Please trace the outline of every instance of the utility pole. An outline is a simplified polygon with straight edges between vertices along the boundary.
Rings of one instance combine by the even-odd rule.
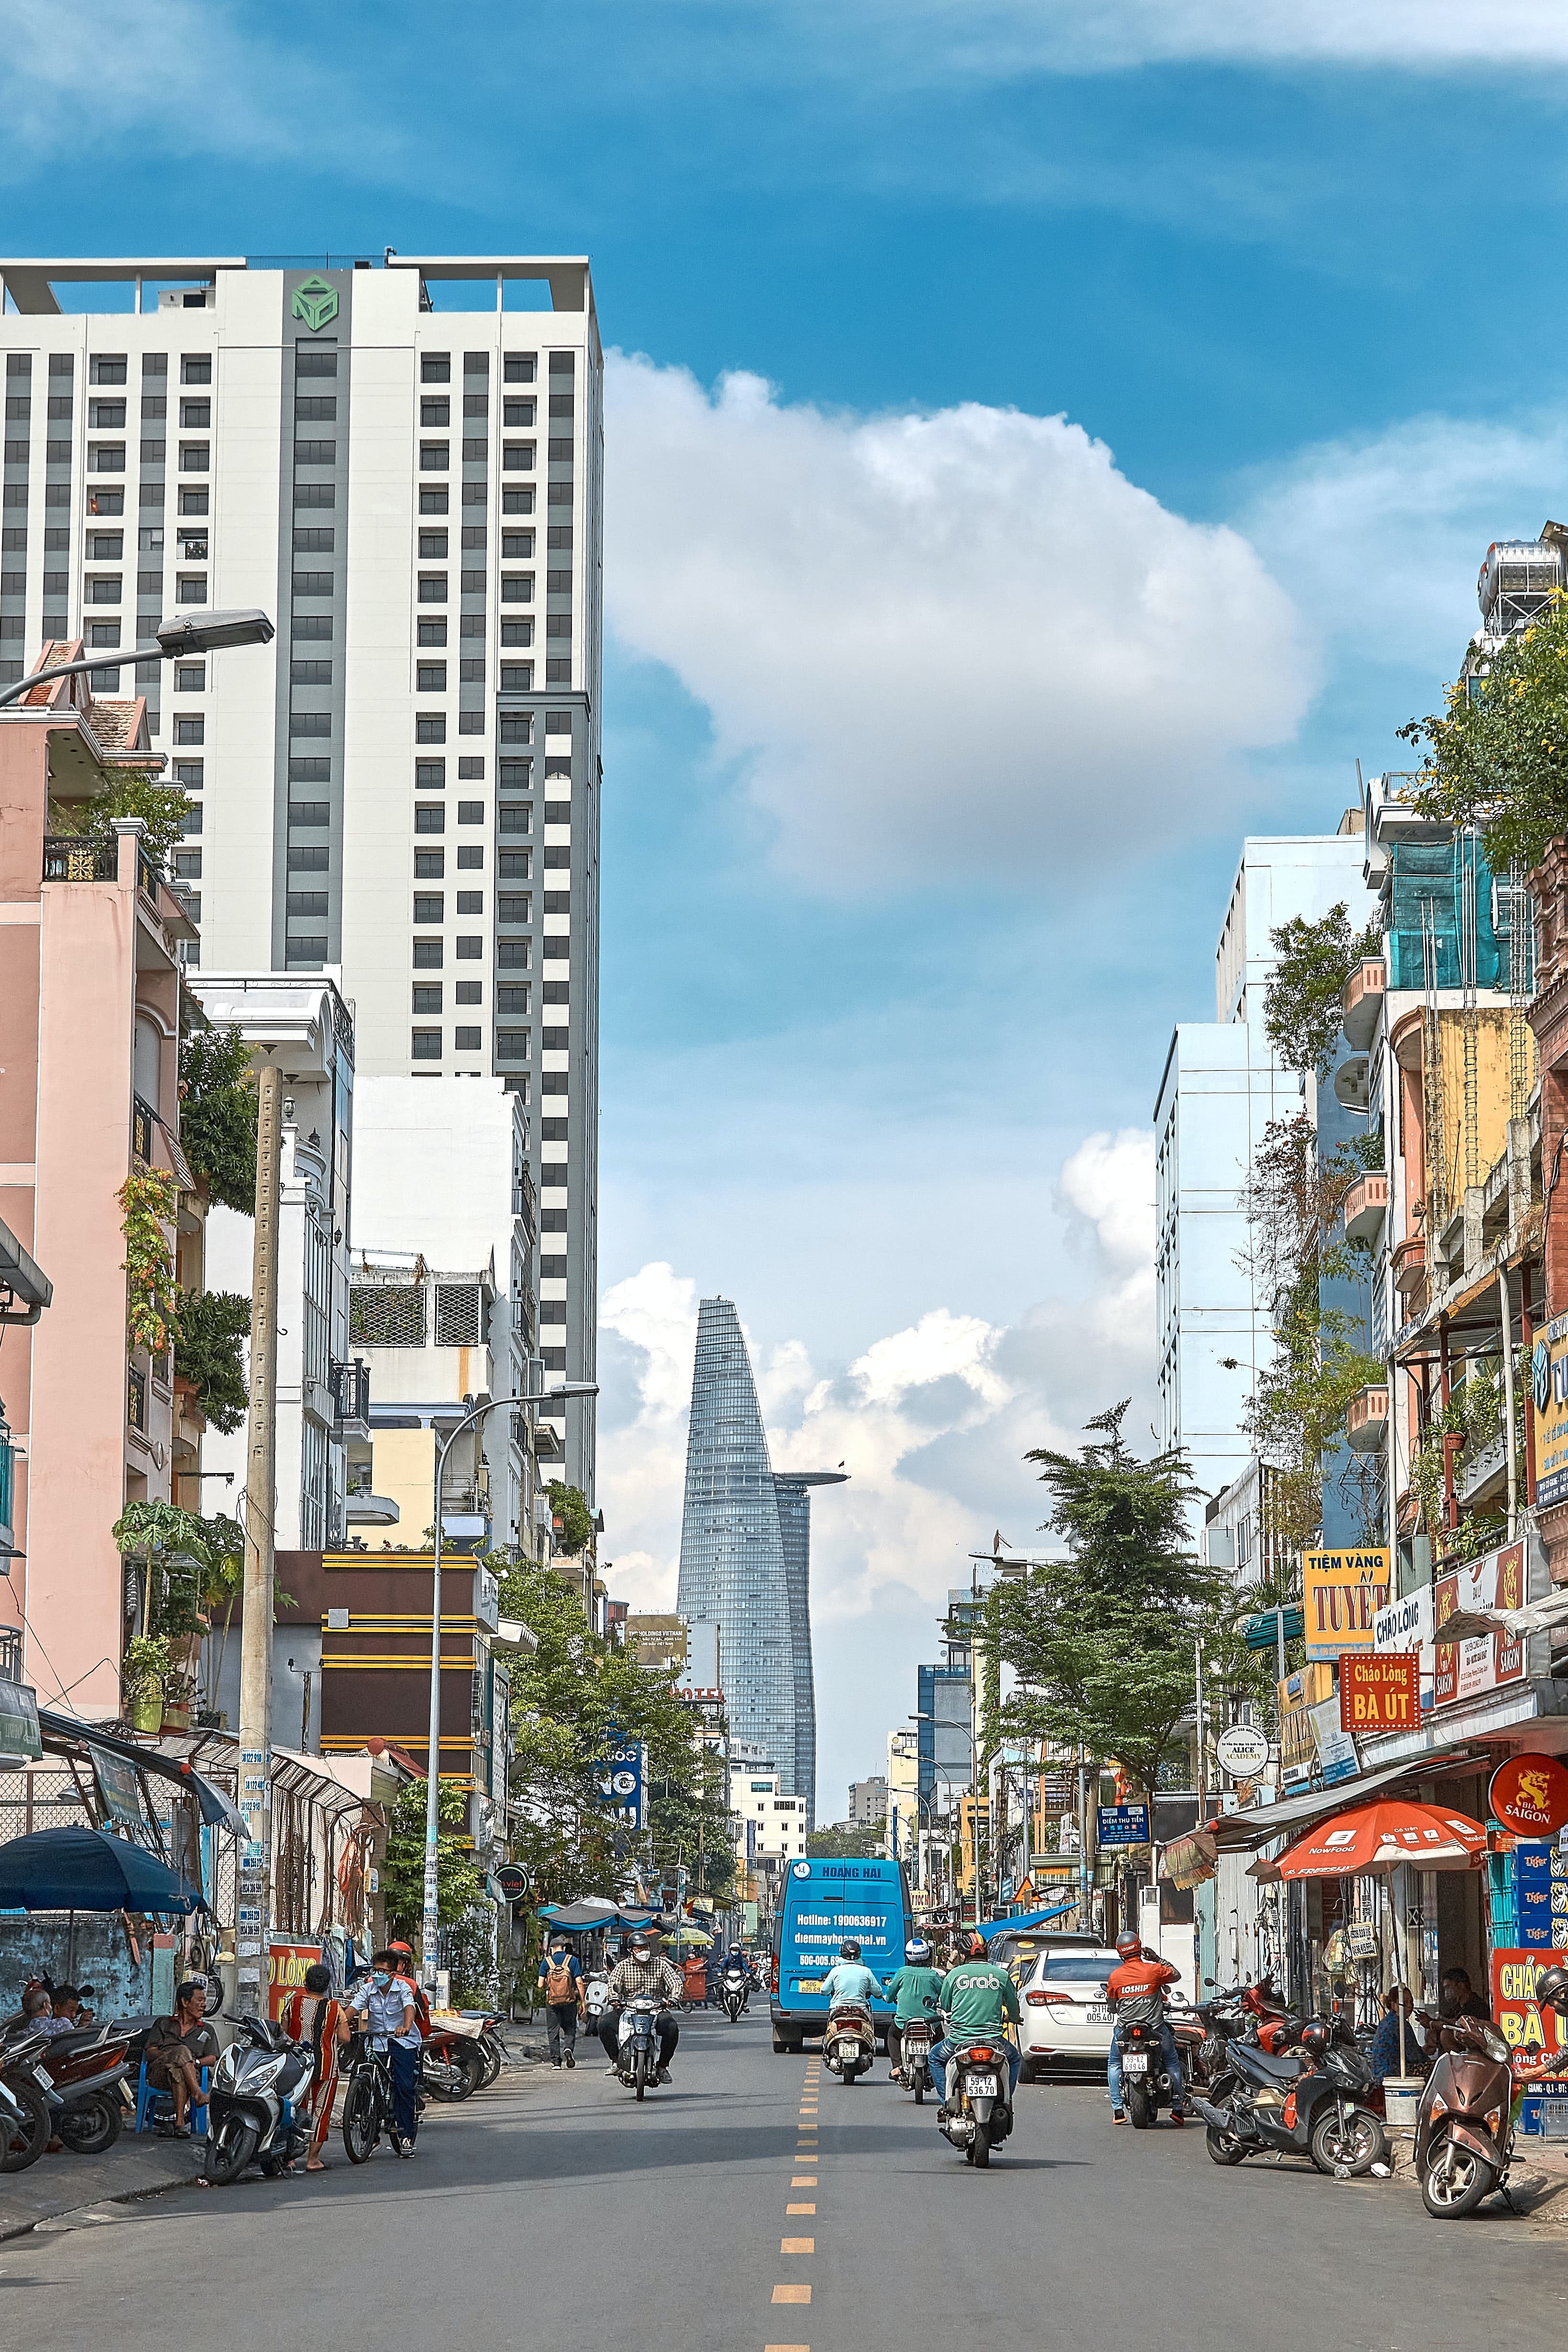
[[[278,1228],[280,1213],[281,1072],[268,1061],[258,1073],[258,1103],[239,1718],[239,1806],[247,1837],[239,1859],[236,1929],[236,2006],[245,2009],[247,1991],[258,2014],[263,2011],[270,1928],[270,1843],[271,1683],[275,1587],[276,1410]]]

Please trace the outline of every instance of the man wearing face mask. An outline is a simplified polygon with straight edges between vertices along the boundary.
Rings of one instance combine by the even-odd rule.
[[[418,2126],[417,2095],[421,2040],[416,2016],[415,1987],[410,1979],[398,1972],[395,1955],[385,1949],[373,1955],[371,1975],[350,1992],[348,2005],[356,2017],[362,2019],[373,2046],[386,2048],[392,2078],[394,2112],[392,2145],[400,2158],[413,2156]]]

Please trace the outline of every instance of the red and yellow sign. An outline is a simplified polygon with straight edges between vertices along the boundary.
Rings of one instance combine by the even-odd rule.
[[[1518,1610],[1524,1605],[1526,1586],[1525,1546],[1518,1541],[1438,1578],[1434,1586],[1434,1614],[1437,1648],[1434,1700],[1437,1708],[1460,1702],[1525,1676],[1525,1645],[1521,1638],[1502,1631],[1460,1641],[1444,1641],[1443,1625],[1458,1612]]]
[[[1489,1790],[1489,1803],[1497,1819],[1518,1837],[1528,1840],[1552,1839],[1568,1822],[1568,1768],[1556,1757],[1527,1752],[1510,1759],[1493,1774]]]
[[[268,1946],[268,1979],[267,2015],[274,2022],[280,2020],[283,2007],[292,1992],[303,1986],[306,1970],[321,1960],[321,1945],[274,1940]]]
[[[1303,1557],[1303,1613],[1308,1660],[1337,1660],[1346,1651],[1373,1651],[1375,1613],[1386,1604],[1390,1587],[1390,1555],[1387,1548],[1307,1551]]]
[[[1354,1652],[1342,1655],[1339,1664],[1341,1728],[1348,1733],[1371,1736],[1419,1728],[1419,1656],[1416,1651],[1368,1653]]]
[[[1549,1967],[1568,1965],[1568,1952],[1560,1949],[1494,1948],[1491,1964],[1493,2016],[1516,2058],[1549,2059],[1564,2051],[1564,2022],[1550,2004],[1537,2001],[1535,1989],[1540,1972]]]

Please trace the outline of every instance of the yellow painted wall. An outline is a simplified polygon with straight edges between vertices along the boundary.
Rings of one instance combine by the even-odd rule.
[[[1487,1006],[1478,1009],[1476,1048],[1477,1148],[1472,1164],[1468,1158],[1464,1051],[1464,1014],[1458,1011],[1439,1011],[1438,1032],[1443,1105],[1443,1148],[1449,1212],[1460,1205],[1467,1181],[1482,1181],[1506,1151],[1511,1097],[1510,1071],[1510,1015],[1506,1007]],[[1526,1024],[1527,1068],[1526,1090],[1533,1087],[1535,1076],[1535,1042]]]
[[[434,1434],[428,1429],[376,1431],[372,1439],[372,1491],[398,1502],[401,1517],[396,1528],[384,1530],[385,1538],[391,1545],[422,1549],[434,1518],[433,1487],[434,1465]],[[378,1549],[378,1535],[366,1534],[371,1550]]]

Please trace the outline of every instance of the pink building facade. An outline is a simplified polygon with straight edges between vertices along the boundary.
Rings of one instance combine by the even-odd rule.
[[[201,1286],[204,1202],[179,1150],[180,943],[195,933],[142,846],[141,820],[120,820],[108,845],[56,831],[59,817],[108,791],[128,768],[157,773],[163,758],[150,749],[142,701],[95,700],[82,677],[45,682],[0,714],[0,1215],[53,1282],[53,1302],[36,1326],[10,1328],[0,1360],[0,1385],[18,1452],[12,1520],[18,1553],[0,1584],[0,1621],[23,1627],[24,1675],[42,1704],[98,1720],[121,1715],[120,1662],[138,1600],[110,1532],[128,1500],[163,1497],[200,1509],[199,1424],[172,1387],[170,1360],[128,1346],[126,1249],[119,1193],[135,1167],[172,1171],[182,1189],[174,1250],[182,1286]],[[64,644],[45,648],[38,669],[80,651]]]

